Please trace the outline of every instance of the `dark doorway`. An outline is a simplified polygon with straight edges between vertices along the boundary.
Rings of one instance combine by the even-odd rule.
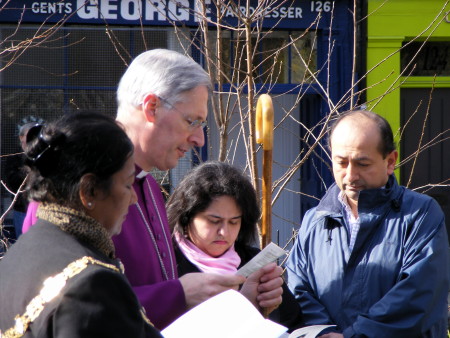
[[[401,122],[403,126],[407,124],[401,140],[401,156],[404,160],[417,151],[419,144],[427,148],[418,155],[417,160],[412,159],[401,167],[401,181],[403,185],[409,184],[409,188],[413,189],[431,196],[438,201],[445,213],[446,223],[450,242],[450,122],[450,89],[446,88],[434,89],[431,94],[431,88],[411,88],[401,90]]]

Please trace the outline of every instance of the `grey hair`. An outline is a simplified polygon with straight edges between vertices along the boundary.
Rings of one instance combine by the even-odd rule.
[[[120,80],[117,91],[117,100],[119,113],[124,108],[128,106],[137,107],[141,104],[145,95],[152,93],[160,97],[170,105],[174,105],[180,102],[180,96],[183,92],[191,90],[199,86],[206,86],[210,92],[212,88],[210,77],[200,65],[190,58],[177,52],[165,49],[154,49],[142,53],[134,59]]]

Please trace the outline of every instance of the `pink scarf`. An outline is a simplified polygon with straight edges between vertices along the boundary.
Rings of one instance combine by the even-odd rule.
[[[205,253],[193,244],[193,243],[176,232],[175,237],[180,249],[188,260],[196,266],[200,271],[221,274],[235,274],[239,265],[241,260],[234,248],[234,244],[223,254],[219,257],[213,257]]]

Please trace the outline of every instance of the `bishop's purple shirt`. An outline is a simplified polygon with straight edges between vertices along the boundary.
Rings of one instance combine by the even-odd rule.
[[[147,315],[151,321],[158,329],[162,330],[186,311],[185,295],[177,275],[176,263],[164,201],[159,185],[150,174],[142,178],[137,178],[133,186],[138,198],[138,203],[150,230],[145,223],[137,205],[131,205],[120,234],[113,237],[116,250],[116,256],[123,262],[125,269],[125,273],[131,284],[140,302],[144,306]],[[137,172],[141,171],[137,167]]]

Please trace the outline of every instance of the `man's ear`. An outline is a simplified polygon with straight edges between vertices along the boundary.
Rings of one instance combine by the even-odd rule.
[[[82,176],[80,180],[80,184],[79,193],[80,200],[85,209],[92,210],[95,206],[95,202],[97,198],[96,194],[97,194],[95,186],[96,178],[94,174],[89,173]]]
[[[395,168],[395,165],[397,161],[398,156],[398,152],[397,150],[393,150],[390,154],[388,154],[386,158],[387,160],[387,169],[388,175],[390,175],[394,172]]]
[[[160,100],[158,96],[152,93],[149,93],[144,96],[142,106],[143,111],[148,122],[154,122],[156,118],[156,110],[159,106],[160,104]]]

